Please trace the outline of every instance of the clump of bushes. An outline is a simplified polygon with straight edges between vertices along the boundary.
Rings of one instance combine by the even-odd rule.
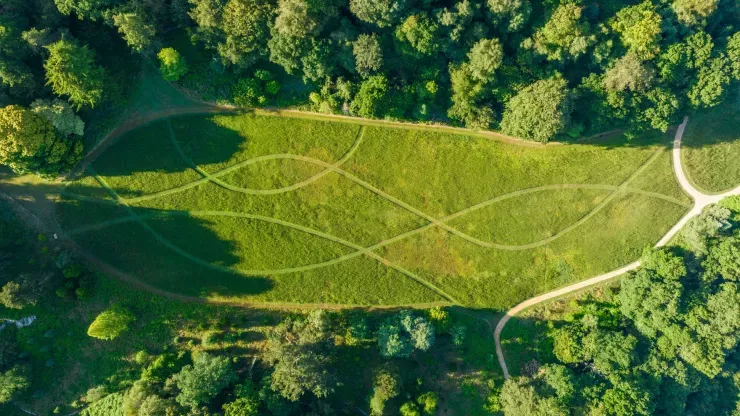
[[[253,77],[241,78],[234,88],[233,93],[233,102],[239,106],[246,107],[254,107],[266,104],[270,98],[275,97],[280,90],[281,85],[268,70],[255,70]]]

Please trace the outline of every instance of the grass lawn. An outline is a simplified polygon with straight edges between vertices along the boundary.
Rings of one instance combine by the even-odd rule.
[[[185,115],[155,122],[128,133],[98,158],[83,178],[69,184],[57,205],[57,219],[73,239],[108,263],[149,284],[168,291],[215,300],[366,305],[398,305],[445,302],[474,307],[504,309],[530,296],[621,266],[637,258],[642,248],[657,241],[685,212],[690,202],[677,185],[670,168],[669,135],[650,135],[628,142],[620,136],[568,145],[522,146],[464,134],[331,120],[248,114]]]
[[[686,172],[696,187],[706,192],[713,193],[720,193],[740,186],[740,130],[740,104],[728,103],[715,108],[699,112],[689,119],[683,141],[683,155]]]

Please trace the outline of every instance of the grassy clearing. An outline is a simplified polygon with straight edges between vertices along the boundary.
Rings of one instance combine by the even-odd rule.
[[[687,174],[697,187],[708,192],[720,193],[740,185],[740,126],[740,105],[728,103],[722,106],[700,112],[690,118],[683,140],[683,157]]]
[[[73,194],[63,198],[57,216],[67,231],[90,224],[113,223],[75,234],[73,238],[106,261],[158,288],[194,296],[232,300],[383,305],[435,302],[451,298],[467,306],[504,308],[534,294],[615,268],[635,259],[644,246],[652,244],[685,212],[687,199],[676,185],[671,171],[668,136],[650,135],[628,142],[619,136],[592,143],[531,147],[454,134],[349,123],[246,114],[178,117],[154,123],[127,134],[91,166],[101,180],[86,177],[68,187],[67,192],[92,196],[103,194],[105,183],[121,196],[146,223],[116,221],[110,204],[77,202]],[[391,264],[361,253],[366,246]]]

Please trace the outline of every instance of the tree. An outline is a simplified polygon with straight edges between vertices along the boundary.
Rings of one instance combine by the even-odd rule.
[[[594,42],[595,38],[591,35],[588,23],[581,20],[583,7],[573,3],[565,3],[558,6],[552,14],[546,24],[535,33],[533,37],[535,52],[546,56],[548,60],[563,62],[567,60],[573,60],[585,53],[588,46]]]
[[[617,60],[611,68],[606,72],[604,79],[604,86],[609,91],[642,91],[650,87],[654,76],[654,71],[645,64],[634,53],[629,53],[618,60]]]
[[[52,176],[72,168],[82,157],[82,142],[75,138],[62,138],[57,135],[51,123],[41,115],[16,105],[12,105],[0,109],[0,163],[10,166],[16,173],[26,173],[31,172],[44,176]]]
[[[259,413],[260,402],[258,394],[251,381],[247,381],[246,383],[237,385],[234,390],[236,397],[234,401],[227,403],[223,405],[224,416],[257,416]]]
[[[473,79],[484,83],[492,80],[494,73],[501,65],[503,61],[503,47],[498,39],[482,39],[476,42],[468,54],[469,64],[468,68]]]
[[[128,329],[129,324],[135,321],[135,316],[127,309],[118,305],[114,305],[100,313],[91,324],[88,329],[87,334],[92,337],[105,340],[112,340]]]
[[[372,415],[382,416],[384,413],[385,403],[390,399],[399,395],[400,391],[400,378],[395,368],[387,366],[378,370],[374,378],[374,385],[373,394],[370,401],[370,406]]]
[[[0,303],[7,308],[14,309],[22,309],[28,306],[33,306],[36,302],[36,297],[25,287],[14,281],[10,281],[3,286],[0,292]]]
[[[397,315],[387,319],[384,323],[378,330],[377,337],[381,355],[387,357],[408,357],[416,349],[423,351],[428,350],[433,344],[435,339],[434,328],[424,317],[415,317],[411,311],[402,311]]]
[[[155,26],[145,20],[141,13],[135,12],[122,12],[117,14],[113,15],[113,22],[128,44],[134,51],[140,52],[150,46],[155,37]]]
[[[183,57],[174,49],[169,47],[161,49],[157,56],[160,62],[160,72],[165,80],[170,81],[176,81],[185,74],[187,73],[188,67]]]
[[[714,281],[719,277],[725,280],[730,281],[740,281],[740,237],[735,236],[728,238],[722,239],[717,245],[710,250],[708,255],[702,264],[705,269],[704,280]]]
[[[395,36],[401,46],[402,51],[411,55],[422,56],[426,56],[434,54],[440,47],[438,36],[439,26],[425,13],[419,13],[407,17],[402,24],[397,27],[395,32]]]
[[[381,69],[383,62],[383,53],[378,38],[376,34],[361,34],[353,43],[353,52],[355,60],[355,67],[359,74],[366,77]]]
[[[518,377],[507,380],[503,386],[500,395],[500,402],[504,414],[508,416],[524,416],[535,415],[539,416],[552,415],[564,415],[568,414],[566,408],[554,397],[544,395],[538,392],[533,381],[524,377]]]
[[[312,311],[305,319],[287,319],[272,330],[268,336],[268,345],[266,355],[266,359],[274,365],[270,387],[290,401],[296,401],[307,391],[312,393],[321,399],[333,392],[335,383],[333,375],[329,373],[328,368],[330,361],[327,339],[326,328],[328,324],[326,314],[323,310]]]
[[[723,54],[719,56],[711,59],[704,65],[700,69],[697,78],[690,88],[688,95],[690,102],[693,106],[698,108],[705,107],[713,107],[719,104],[724,94],[724,90],[731,80],[732,67],[729,61]]]
[[[184,366],[180,372],[173,377],[180,392],[176,397],[176,401],[182,406],[194,408],[200,405],[208,402],[227,386],[237,378],[232,368],[228,357],[220,357],[205,353],[200,353],[193,358],[193,364]]]
[[[216,47],[216,44],[224,39],[222,16],[224,0],[187,0],[193,7],[189,10],[188,15],[195,23],[197,27],[196,38],[204,42],[209,47]]]
[[[269,24],[273,19],[275,11],[271,3],[252,0],[229,0],[223,9],[223,21],[222,25],[225,36],[225,42],[218,43],[218,50],[220,55],[229,62],[243,68],[251,65],[259,58],[265,55],[266,48],[269,35]]]
[[[688,26],[705,26],[709,17],[716,11],[720,0],[675,0],[671,6],[677,17],[680,22]]]
[[[650,0],[647,0],[637,5],[624,8],[618,12],[611,23],[611,27],[620,34],[622,43],[632,52],[641,59],[650,59],[658,54],[662,20],[660,15],[656,12],[655,7]]]
[[[53,92],[58,95],[68,95],[70,101],[79,109],[85,106],[94,107],[100,103],[103,97],[104,70],[95,63],[94,52],[86,46],[80,46],[75,42],[63,39],[48,46],[49,56],[44,65],[46,72],[47,84],[51,85]]]
[[[491,108],[483,105],[479,102],[483,94],[483,83],[472,76],[469,64],[463,64],[459,66],[450,65],[450,75],[452,94],[451,100],[453,104],[448,111],[448,117],[462,121],[465,126],[472,129],[488,129],[494,120],[494,114]]]
[[[417,398],[417,402],[421,407],[422,411],[427,415],[434,415],[436,411],[438,403],[438,397],[436,393],[431,391],[422,394]]]
[[[81,19],[90,19],[94,21],[103,17],[105,12],[113,8],[117,4],[122,2],[119,0],[54,0],[55,3],[58,9],[62,14],[67,15],[74,13]]]
[[[701,214],[691,219],[683,229],[680,234],[687,247],[698,255],[703,256],[707,254],[708,240],[719,235],[721,230],[729,226],[729,220],[732,212],[728,209],[719,205],[711,205],[704,210]]]
[[[373,24],[381,28],[389,27],[399,20],[400,17],[409,5],[408,0],[350,0],[350,11],[361,20],[365,22]]]
[[[505,32],[515,32],[523,28],[529,18],[532,8],[529,0],[487,0],[488,7],[493,15],[493,24],[497,26],[501,26]]]
[[[737,81],[740,80],[740,32],[738,32],[733,35],[727,39],[727,56],[730,62],[731,66],[731,72],[733,79]]]
[[[421,416],[421,412],[419,410],[418,406],[412,401],[410,401],[405,403],[400,407],[399,411],[399,415],[402,416]]]
[[[570,122],[570,116],[573,106],[572,97],[567,87],[567,82],[561,78],[552,78],[538,81],[522,90],[507,103],[501,124],[501,129],[505,134],[541,142],[546,142],[566,129]]]
[[[20,393],[27,389],[30,385],[25,367],[18,365],[8,370],[0,373],[0,404],[8,403]]]
[[[58,99],[52,100],[37,100],[32,103],[30,107],[31,111],[40,115],[45,118],[51,123],[59,137],[66,138],[73,135],[80,136],[84,135],[84,123],[81,118],[77,115],[68,103]]]
[[[164,399],[157,395],[150,395],[142,401],[137,413],[136,416],[165,416],[175,414],[177,410],[175,404],[169,399]]]
[[[361,117],[372,118],[382,117],[386,111],[386,97],[389,87],[387,79],[384,75],[376,75],[366,78],[360,85],[360,87],[351,104],[351,112]]]

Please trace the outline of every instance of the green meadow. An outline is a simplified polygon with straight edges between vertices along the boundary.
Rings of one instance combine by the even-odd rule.
[[[675,182],[670,157],[671,134],[653,134],[629,141],[619,135],[571,144],[523,145],[447,131],[344,121],[323,117],[301,118],[268,115],[227,113],[218,115],[189,115],[156,121],[124,135],[87,168],[86,172],[66,187],[57,205],[57,219],[69,236],[91,254],[144,283],[169,292],[219,301],[393,306],[438,303],[451,303],[480,308],[505,308],[531,296],[632,262],[645,246],[654,244],[688,209],[690,201]]]

